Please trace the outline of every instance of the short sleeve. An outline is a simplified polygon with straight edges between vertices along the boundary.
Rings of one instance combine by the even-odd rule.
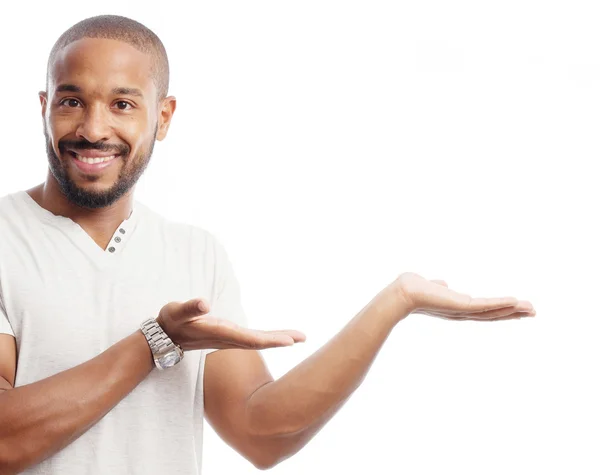
[[[241,298],[240,286],[235,274],[229,257],[222,244],[213,236],[214,270],[214,296],[210,310],[208,315],[228,320],[246,328],[248,324],[246,315],[242,305]],[[217,350],[215,349],[207,349],[207,354]]]
[[[14,337],[14,332],[8,320],[8,318],[6,314],[5,308],[0,295],[0,333],[8,334]]]

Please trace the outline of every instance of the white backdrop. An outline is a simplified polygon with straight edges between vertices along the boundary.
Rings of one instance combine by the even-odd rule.
[[[107,0],[89,5],[83,1],[19,2],[1,8],[2,93],[0,195],[31,187],[44,181],[47,165],[37,91],[43,90],[47,56],[55,40],[67,27],[88,16],[111,13],[132,17],[155,31],[166,45],[171,64],[171,93],[179,104],[167,140],[157,143],[151,165],[137,186],[136,198],[167,217],[200,225],[215,234],[226,247],[241,285],[243,303],[252,327],[264,329],[295,328],[308,334],[306,344],[263,352],[274,377],[279,377],[311,354],[342,328],[375,294],[404,270],[446,280],[453,289],[479,297],[512,295],[534,303],[536,318],[492,323],[452,322],[414,314],[399,324],[382,349],[364,383],[328,425],[299,453],[271,470],[273,474],[339,473],[488,474],[599,473],[600,414],[598,322],[598,175],[600,111],[600,33],[595,2],[504,1],[270,1],[166,2]],[[260,472],[206,428],[203,472],[207,475]]]

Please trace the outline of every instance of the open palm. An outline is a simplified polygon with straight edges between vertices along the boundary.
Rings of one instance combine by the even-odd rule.
[[[303,342],[306,338],[304,334],[295,330],[282,330],[266,331],[249,329],[225,319],[205,315],[210,311],[210,305],[203,299],[196,298],[185,302],[170,302],[162,308],[156,320],[170,338],[184,350],[211,349],[253,349],[258,350],[292,345],[298,342]]]
[[[535,315],[535,310],[529,301],[521,301],[513,297],[483,298],[474,298],[466,294],[457,292],[450,289],[444,280],[428,280],[415,273],[407,272],[402,274],[397,278],[395,283],[414,313],[419,313],[454,320],[480,320],[491,321],[512,319]]]

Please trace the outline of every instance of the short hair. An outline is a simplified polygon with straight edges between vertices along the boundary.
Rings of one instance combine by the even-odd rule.
[[[128,43],[143,53],[150,54],[152,58],[152,72],[157,91],[158,101],[164,99],[167,95],[169,83],[169,65],[166,51],[163,44],[156,34],[139,22],[126,17],[114,15],[101,15],[85,19],[73,25],[60,36],[54,45],[50,53],[47,66],[46,81],[46,88],[48,89],[51,70],[57,55],[65,47],[75,41],[85,38],[97,38],[112,39]]]

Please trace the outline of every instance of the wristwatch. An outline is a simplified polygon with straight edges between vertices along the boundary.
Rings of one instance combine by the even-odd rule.
[[[157,368],[161,370],[169,368],[180,362],[184,358],[184,353],[180,346],[172,341],[155,319],[151,318],[142,322],[140,327],[149,344]]]

